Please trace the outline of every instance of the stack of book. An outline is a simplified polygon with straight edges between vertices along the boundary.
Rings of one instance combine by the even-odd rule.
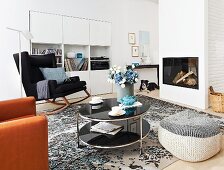
[[[65,67],[66,71],[83,71],[88,70],[88,58],[66,58],[65,61]]]
[[[105,134],[114,135],[121,131],[123,128],[123,126],[117,125],[111,123],[105,122],[100,122],[98,123],[93,126],[92,125],[90,131],[92,132],[96,132]]]
[[[56,57],[57,56],[62,56],[62,49],[58,48],[49,48],[45,49],[42,51],[38,48],[32,48],[32,54],[38,55],[39,54],[49,54],[54,53]]]

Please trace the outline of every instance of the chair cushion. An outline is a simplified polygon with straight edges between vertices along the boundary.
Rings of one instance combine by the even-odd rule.
[[[56,92],[57,94],[62,93],[63,93],[76,89],[86,86],[86,82],[84,81],[81,81],[77,82],[73,83],[73,82],[65,84],[58,85],[57,89],[56,87]]]
[[[43,75],[46,80],[56,80],[57,82],[57,84],[62,84],[67,77],[65,72],[64,68],[40,68],[41,71]]]

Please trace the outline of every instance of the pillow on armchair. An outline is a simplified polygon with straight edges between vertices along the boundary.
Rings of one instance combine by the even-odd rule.
[[[40,68],[41,71],[43,75],[46,80],[56,80],[57,82],[57,84],[61,84],[65,81],[64,80],[68,78],[66,75],[64,68]]]

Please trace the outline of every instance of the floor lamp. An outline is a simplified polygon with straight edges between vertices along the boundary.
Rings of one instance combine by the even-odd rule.
[[[22,63],[21,59],[22,61],[21,56],[21,33],[27,40],[31,40],[33,37],[31,33],[27,30],[21,31],[23,30],[19,30],[12,28],[7,27],[7,29],[12,30],[10,31],[14,31],[18,33],[19,41],[19,65],[20,81],[20,87],[21,97],[23,97],[23,93],[22,80]]]

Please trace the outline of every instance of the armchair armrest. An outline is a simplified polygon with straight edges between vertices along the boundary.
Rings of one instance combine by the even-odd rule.
[[[56,93],[57,81],[55,80],[49,80],[48,83],[50,94],[51,96],[51,94],[55,94]]]
[[[11,99],[13,100],[0,101],[0,121],[4,121],[10,119],[12,119],[25,116],[31,115],[35,116],[36,115],[36,111],[35,98],[33,97],[25,97],[27,98]]]
[[[76,82],[80,81],[80,80],[79,76],[73,76],[75,77],[70,77],[70,79],[72,82]]]
[[[33,116],[35,117],[26,118],[7,122],[4,123],[0,123],[0,160],[1,164],[0,165],[0,169],[22,170],[26,170],[30,169],[35,170],[48,170],[48,131],[47,118],[44,116]]]

